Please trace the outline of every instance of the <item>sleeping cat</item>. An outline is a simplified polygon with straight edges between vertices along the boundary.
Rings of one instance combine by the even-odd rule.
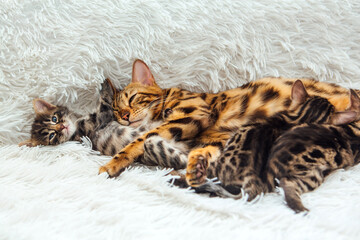
[[[115,118],[112,109],[113,98],[119,93],[112,85],[111,81],[107,79],[102,85],[99,103],[95,112],[91,114],[81,117],[70,111],[65,106],[56,106],[40,99],[34,99],[33,104],[36,115],[31,131],[31,138],[19,144],[19,146],[26,145],[32,147],[39,145],[56,145],[68,141],[80,141],[81,137],[86,136],[91,140],[93,149],[101,152],[102,154],[111,156],[115,154],[137,137],[154,128],[160,124],[160,122],[145,122],[136,128],[120,125]],[[149,165],[153,165],[155,154],[161,155],[162,159],[156,159],[156,165],[164,167],[172,167],[176,169],[183,168],[186,166],[187,157],[176,153],[180,150],[172,147],[171,143],[160,139],[150,139],[144,143],[148,150],[139,162]],[[172,159],[176,159],[175,163],[171,162]]]
[[[262,121],[268,117],[291,107],[290,91],[295,79],[267,78],[254,81],[237,88],[214,94],[208,93],[196,93],[177,88],[161,89],[155,82],[154,78],[146,64],[140,60],[136,60],[133,65],[132,82],[121,92],[113,103],[114,113],[118,121],[124,125],[136,126],[142,123],[145,116],[149,116],[153,121],[161,120],[165,121],[158,127],[149,131],[128,145],[114,156],[112,160],[100,168],[99,173],[107,172],[110,177],[114,177],[118,175],[127,167],[144,154],[144,141],[157,135],[165,139],[174,139],[177,143],[181,143],[196,139],[198,147],[191,150],[188,159],[186,179],[191,186],[198,186],[204,183],[206,170],[210,163],[218,159],[227,141],[241,125]],[[329,100],[335,107],[337,111],[342,111],[348,108],[349,104],[348,93],[346,89],[336,85],[307,79],[301,79],[310,95],[319,95]]]
[[[219,160],[209,166],[207,176],[212,177],[217,177],[222,185],[215,185],[209,182],[199,187],[198,192],[208,191],[218,196],[240,198],[246,193],[249,201],[261,193],[274,191],[276,184],[275,178],[280,179],[280,186],[285,190],[285,198],[290,208],[297,212],[307,210],[303,206],[299,197],[300,193],[312,190],[323,182],[325,176],[336,169],[353,165],[357,160],[358,148],[360,141],[359,129],[354,123],[348,126],[342,125],[358,120],[357,114],[360,110],[359,106],[360,100],[354,91],[350,90],[351,104],[351,109],[359,108],[357,111],[351,110],[335,113],[334,108],[326,99],[319,97],[307,97],[307,94],[300,81],[294,83],[292,99],[302,103],[296,111],[286,111],[269,118],[265,123],[247,125],[242,128],[230,139]]]

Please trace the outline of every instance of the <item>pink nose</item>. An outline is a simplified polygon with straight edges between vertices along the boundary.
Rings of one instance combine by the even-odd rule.
[[[62,131],[65,127],[63,124],[60,124],[60,131]]]
[[[130,113],[128,112],[126,112],[122,114],[121,118],[124,120],[129,120],[129,117]]]

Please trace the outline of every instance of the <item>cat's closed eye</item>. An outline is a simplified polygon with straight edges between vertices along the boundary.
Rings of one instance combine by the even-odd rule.
[[[129,106],[131,103],[134,99],[137,94],[135,94],[131,96],[129,100]]]

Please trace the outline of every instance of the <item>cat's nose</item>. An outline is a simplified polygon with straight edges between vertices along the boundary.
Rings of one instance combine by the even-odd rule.
[[[61,123],[59,127],[60,131],[61,131],[66,127],[62,124]]]
[[[122,114],[121,117],[123,120],[129,120],[129,117],[130,113],[128,112],[126,112]]]

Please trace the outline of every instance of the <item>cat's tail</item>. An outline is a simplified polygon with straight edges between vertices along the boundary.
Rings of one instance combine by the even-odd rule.
[[[217,182],[213,180],[207,180],[204,184],[198,187],[194,188],[196,193],[209,193],[213,196],[216,196],[225,198],[229,198],[240,199],[244,196],[244,192],[243,189],[239,188],[235,190],[238,193],[232,193],[227,189],[225,189],[222,185]]]
[[[285,196],[285,200],[288,206],[292,209],[297,213],[306,211],[308,212],[309,210],[303,206],[300,196],[302,192],[298,182],[296,178],[292,178],[284,177],[280,179],[280,187],[283,188]]]
[[[192,189],[194,189],[196,193],[208,193],[212,196],[216,196],[226,198],[231,198],[238,199],[242,198],[243,194],[243,190],[239,189],[239,193],[235,194],[232,194],[219,183],[216,178],[210,180],[208,179],[207,178],[206,182],[202,185],[198,187]],[[191,188],[191,186],[186,182],[186,178],[184,174],[179,171],[174,170],[167,174],[175,177],[171,180],[172,185],[182,188]]]

